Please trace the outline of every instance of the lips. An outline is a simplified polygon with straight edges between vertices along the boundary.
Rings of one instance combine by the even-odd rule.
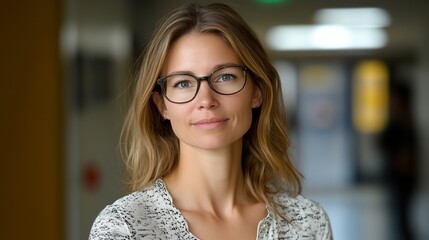
[[[227,122],[229,120],[226,118],[211,118],[209,119],[205,119],[192,123],[192,125],[198,127],[202,128],[209,129],[215,128],[221,126]]]

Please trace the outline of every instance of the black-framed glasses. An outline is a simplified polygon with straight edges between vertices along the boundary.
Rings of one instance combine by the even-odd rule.
[[[231,95],[240,92],[244,87],[247,81],[247,67],[240,65],[228,65],[214,70],[209,76],[197,77],[187,72],[181,73],[175,73],[158,79],[157,83],[160,87],[162,93],[170,102],[180,104],[192,101],[196,96],[199,90],[202,81],[207,81],[210,88],[215,92],[222,95]]]

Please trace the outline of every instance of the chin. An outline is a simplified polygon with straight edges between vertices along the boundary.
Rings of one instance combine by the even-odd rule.
[[[241,145],[242,141],[240,140],[243,138],[238,138],[238,140],[232,139],[234,140],[223,138],[218,138],[214,139],[213,138],[209,139],[197,139],[199,140],[192,143],[188,142],[187,144],[192,146],[196,148],[208,150],[220,150],[236,146],[239,146],[241,151]]]

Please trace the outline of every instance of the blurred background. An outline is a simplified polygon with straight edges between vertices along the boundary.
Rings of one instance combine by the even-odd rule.
[[[331,0],[233,0],[224,1],[236,9],[257,33],[281,75],[292,140],[292,157],[304,175],[304,194],[321,203],[329,214],[335,239],[429,239],[427,220],[429,216],[429,144],[429,53],[429,1]],[[127,93],[138,58],[160,17],[174,7],[189,1],[149,0],[69,0],[9,1],[0,2],[2,36],[0,41],[1,63],[0,125],[1,137],[0,203],[2,239],[87,239],[92,222],[103,208],[126,193],[118,140],[127,104]],[[195,1],[201,3],[209,3],[214,1]]]

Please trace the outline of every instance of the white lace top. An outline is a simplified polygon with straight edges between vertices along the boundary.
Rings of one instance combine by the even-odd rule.
[[[163,239],[179,239],[194,240],[199,239],[190,232],[184,217],[181,213],[173,204],[172,198],[167,189],[163,180],[157,179],[154,183],[142,191],[138,191],[130,194],[118,200],[101,211],[93,224],[89,238],[90,240],[113,239]],[[328,217],[324,210],[316,203],[307,199],[300,195],[296,197],[290,197],[285,193],[280,193],[275,196],[275,200],[280,202],[288,208],[280,210],[290,221],[289,223],[281,218],[275,215],[273,211],[267,206],[268,215],[258,224],[257,239],[296,239],[305,240],[309,239],[326,240],[332,239],[331,229]]]

